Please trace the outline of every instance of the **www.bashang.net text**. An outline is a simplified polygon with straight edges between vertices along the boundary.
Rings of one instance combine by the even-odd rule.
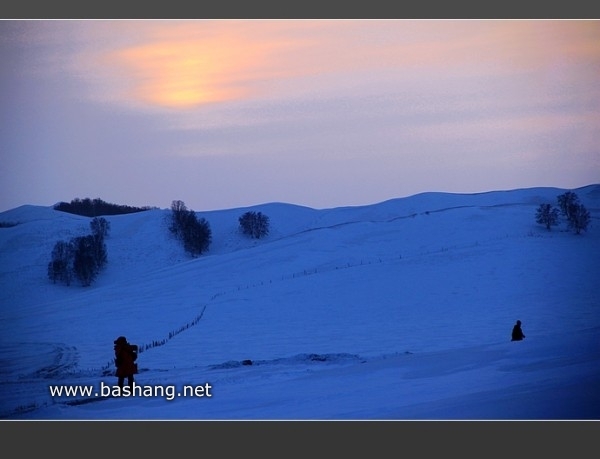
[[[49,389],[52,397],[117,397],[161,397],[169,401],[173,400],[178,397],[212,397],[212,386],[209,382],[199,385],[183,385],[181,390],[177,390],[176,386],[172,385],[139,385],[134,382],[132,387],[126,385],[122,388],[117,385],[108,385],[101,381],[99,389],[92,385],[50,385]]]

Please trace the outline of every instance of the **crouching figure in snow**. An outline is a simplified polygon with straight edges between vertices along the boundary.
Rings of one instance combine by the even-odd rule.
[[[517,341],[522,340],[526,337],[525,336],[521,328],[521,322],[522,321],[518,320],[517,321],[513,328],[512,333],[512,337],[511,341]]]

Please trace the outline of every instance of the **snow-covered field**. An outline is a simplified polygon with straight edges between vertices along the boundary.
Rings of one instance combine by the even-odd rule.
[[[90,219],[38,206],[23,206],[0,214],[0,221],[19,224],[0,229],[0,418],[10,420],[188,420],[505,420],[600,419],[600,228],[600,184],[573,190],[592,215],[588,230],[577,236],[563,223],[549,231],[534,220],[539,203],[556,204],[556,197],[569,189],[537,188],[469,194],[426,193],[365,206],[316,210],[282,202],[196,214],[209,222],[213,240],[208,252],[195,259],[188,256],[166,228],[170,209],[156,209],[134,214],[105,217],[112,225],[107,239],[108,263],[91,287],[54,285],[47,278],[47,267],[55,242],[90,233]],[[103,397],[100,391],[117,383],[112,362],[114,341],[120,334],[142,347],[136,380],[141,392],[132,397]],[[269,216],[271,231],[265,239],[253,240],[239,233],[237,218],[250,209]],[[90,386],[99,396],[52,396],[50,388]],[[510,342],[511,328],[520,318],[526,338],[523,342]],[[195,395],[183,395],[184,386],[195,388]]]

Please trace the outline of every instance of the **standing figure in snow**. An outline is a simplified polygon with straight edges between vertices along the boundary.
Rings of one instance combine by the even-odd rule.
[[[137,346],[130,344],[124,336],[121,336],[114,341],[116,375],[118,378],[118,384],[121,389],[123,388],[125,378],[127,378],[129,387],[133,390],[134,378],[134,374],[137,373],[137,365],[135,361],[137,358]]]
[[[512,337],[511,341],[517,341],[522,340],[526,337],[525,336],[521,328],[521,322],[522,321],[518,320],[517,321],[513,328],[512,333]]]

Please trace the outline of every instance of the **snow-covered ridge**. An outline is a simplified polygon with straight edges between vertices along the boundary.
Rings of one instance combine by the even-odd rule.
[[[553,377],[560,387],[581,385],[578,392],[599,380],[600,354],[597,273],[600,268],[600,184],[577,189],[537,188],[471,194],[425,193],[366,206],[314,209],[282,203],[196,213],[209,221],[214,239],[207,253],[192,259],[167,230],[168,208],[106,217],[112,226],[106,244],[109,263],[91,287],[52,285],[47,278],[47,267],[54,242],[89,232],[90,219],[38,206],[23,206],[0,214],[0,221],[19,223],[0,230],[0,345],[4,364],[0,374],[2,398],[0,416],[118,418],[294,418],[403,417],[440,413],[427,404],[466,394],[462,372],[468,367],[481,382],[472,391],[497,391],[497,400],[525,378],[533,387]],[[111,383],[112,341],[121,334],[144,348],[140,358],[140,384],[183,384],[210,378],[221,398],[199,413],[192,401],[164,405],[136,399],[134,411],[103,411],[95,406],[112,406],[113,399],[100,404],[63,404],[47,394],[48,383]],[[557,195],[573,190],[593,216],[588,231],[576,236],[563,224],[549,231],[535,222],[535,209],[542,203],[556,203]],[[250,209],[269,215],[272,232],[262,240],[250,240],[238,231],[238,217]],[[331,384],[356,385],[358,380],[381,389],[358,407],[346,405],[348,397],[334,392]],[[528,354],[518,354],[507,339],[515,319],[523,319]],[[315,390],[315,403],[290,396],[300,384]],[[266,403],[247,406],[249,389]],[[579,383],[568,377],[561,368],[568,363],[577,374]],[[471,410],[481,416],[499,416],[488,402],[486,411]],[[412,386],[410,382],[424,383],[420,375],[436,375],[426,386]],[[558,352],[562,359],[546,361],[543,352]],[[448,417],[466,416],[453,405]],[[410,391],[410,400],[401,400],[399,391]],[[528,370],[521,373],[522,359],[529,359]],[[580,405],[592,406],[593,397]],[[562,344],[551,344],[558,335]]]

